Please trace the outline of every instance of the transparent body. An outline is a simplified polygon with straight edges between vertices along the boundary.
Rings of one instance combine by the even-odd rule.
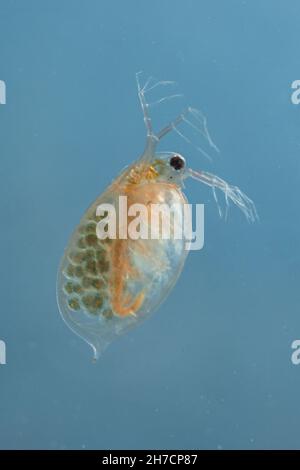
[[[250,222],[256,218],[255,207],[251,200],[236,187],[228,184],[217,176],[204,172],[197,172],[186,167],[184,158],[173,152],[157,153],[156,148],[161,139],[172,130],[177,130],[177,126],[184,121],[196,127],[187,117],[190,113],[195,116],[195,109],[189,108],[158,133],[154,133],[148,112],[149,108],[144,94],[162,83],[159,82],[149,87],[150,79],[142,89],[138,81],[138,92],[147,131],[147,138],[145,150],[141,157],[120,175],[103,194],[96,199],[83,216],[73,234],[65,250],[58,273],[57,286],[57,296],[59,308],[63,319],[71,329],[91,345],[96,360],[109,343],[147,318],[168,295],[175,284],[182,270],[188,254],[185,238],[151,239],[110,238],[103,240],[98,238],[97,225],[104,217],[96,215],[98,206],[104,203],[113,205],[118,213],[119,196],[126,196],[129,205],[140,204],[147,207],[152,204],[165,204],[180,208],[188,202],[182,191],[183,182],[186,178],[191,177],[211,187],[216,198],[216,189],[220,189],[225,195],[226,206],[230,199],[242,210]],[[207,131],[206,120],[202,121],[196,113],[200,133],[204,134],[209,143],[214,146]],[[170,220],[171,232],[176,230],[176,219]]]

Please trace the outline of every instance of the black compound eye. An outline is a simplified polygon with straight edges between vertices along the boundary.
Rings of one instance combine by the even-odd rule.
[[[185,167],[185,162],[183,158],[182,157],[178,155],[175,155],[171,157],[170,162],[170,166],[174,168],[176,170],[180,170]]]

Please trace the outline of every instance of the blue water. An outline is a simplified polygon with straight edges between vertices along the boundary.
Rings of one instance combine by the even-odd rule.
[[[0,337],[7,345],[7,365],[0,365],[0,447],[61,449],[150,448],[248,449],[300,447],[299,422],[300,367],[291,363],[291,341],[300,338],[299,291],[300,259],[299,243],[300,107],[291,103],[291,83],[300,77],[298,45],[300,5],[298,1],[221,0],[109,1],[49,0],[1,1],[0,25],[0,77],[7,85],[7,104],[0,106],[1,309]],[[136,92],[135,73],[140,70],[164,80],[176,80],[185,98],[153,108],[158,128],[180,104],[200,107],[207,117],[211,133],[222,152],[210,162],[175,134],[167,137],[163,148],[182,151],[191,167],[211,171],[240,186],[255,202],[261,221],[251,226],[235,207],[226,222],[220,219],[210,190],[193,181],[187,181],[186,193],[192,203],[205,202],[205,247],[200,251],[191,253],[176,288],[152,318],[111,345],[96,366],[91,361],[91,349],[65,326],[56,306],[55,289],[57,267],[68,237],[87,207],[123,168],[143,151],[145,132]]]

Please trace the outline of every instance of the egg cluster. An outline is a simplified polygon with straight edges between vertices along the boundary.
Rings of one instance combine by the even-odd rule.
[[[86,221],[79,226],[75,237],[68,254],[68,262],[64,270],[64,275],[66,279],[64,286],[64,291],[68,298],[68,305],[71,310],[76,311],[83,310],[90,314],[95,315],[101,314],[107,318],[113,317],[113,312],[105,306],[105,301],[107,294],[107,287],[106,276],[109,272],[110,266],[108,258],[108,250],[109,240],[105,241],[98,239],[96,232],[97,218],[92,216],[92,218]]]

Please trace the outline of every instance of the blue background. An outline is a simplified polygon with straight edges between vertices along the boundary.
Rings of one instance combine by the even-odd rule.
[[[299,2],[295,0],[226,0],[79,1],[75,0],[14,1],[0,0],[0,78],[7,84],[7,104],[0,106],[0,171],[1,249],[0,280],[1,292],[0,337],[7,344],[7,365],[0,366],[0,448],[90,449],[95,448],[189,448],[212,449],[300,448],[299,410],[300,366],[291,364],[291,342],[300,337],[299,286],[300,107],[291,103],[291,83],[300,77],[299,52]],[[176,80],[185,96],[182,103],[200,107],[208,118],[209,128],[222,153],[209,162],[176,135],[169,135],[162,148],[182,151],[191,167],[211,171],[240,186],[255,201],[261,221],[251,226],[235,207],[226,223],[220,219],[209,188],[188,180],[186,192],[191,202],[205,202],[205,245],[202,251],[191,253],[176,288],[152,318],[111,345],[96,366],[91,361],[91,349],[65,326],[58,312],[55,296],[56,271],[67,239],[86,208],[122,169],[143,151],[145,132],[136,92],[135,73],[140,70],[164,80]],[[162,124],[182,102],[170,102],[154,109],[155,126]]]

